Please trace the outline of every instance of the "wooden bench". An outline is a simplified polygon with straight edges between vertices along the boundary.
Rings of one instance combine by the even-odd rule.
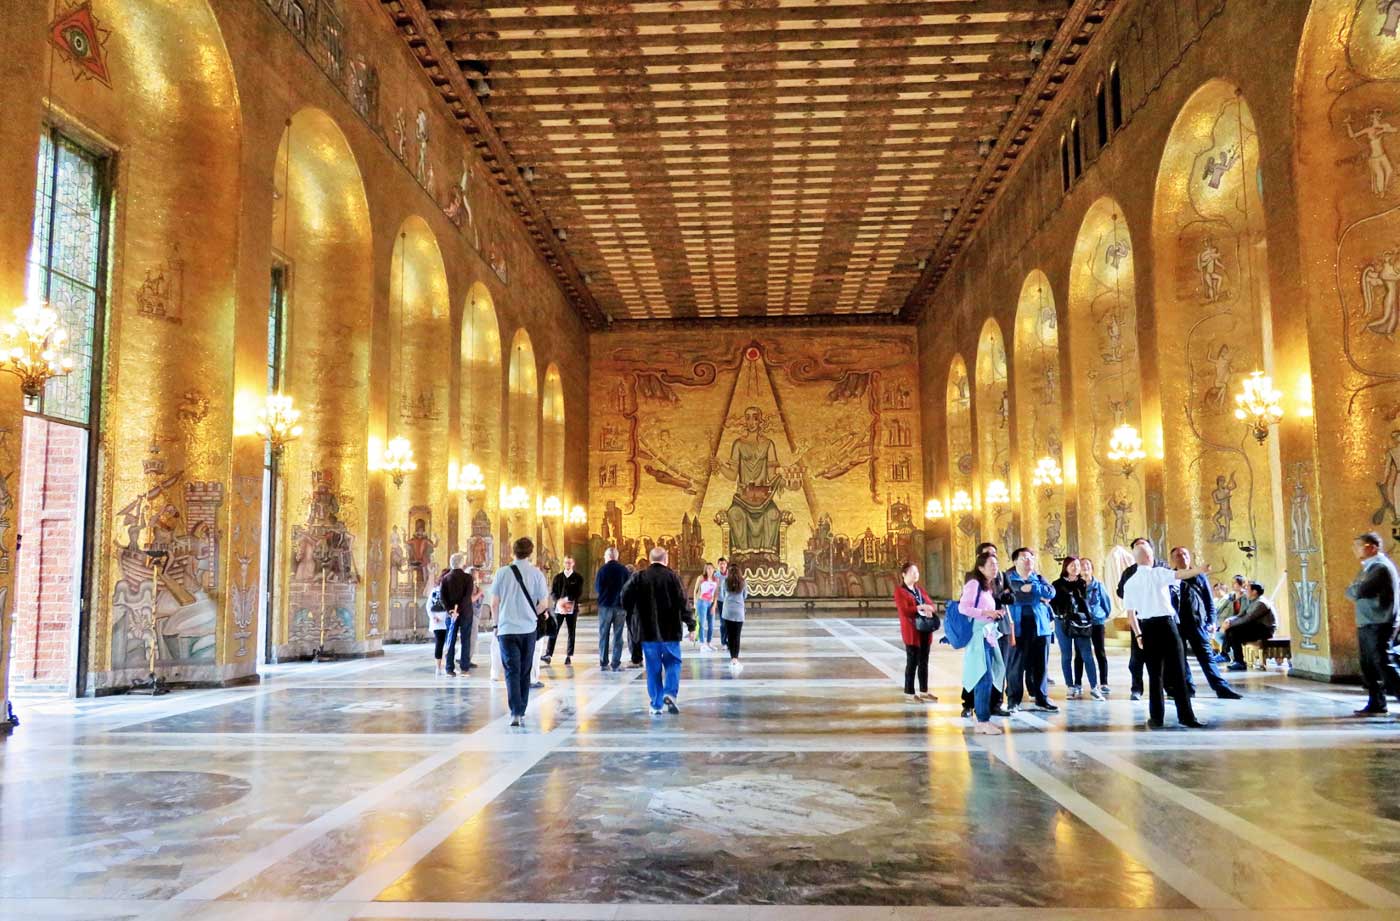
[[[1275,664],[1286,670],[1291,668],[1291,638],[1275,636],[1269,639],[1245,644],[1243,648],[1246,666],[1250,668],[1266,669],[1268,661],[1272,660]]]

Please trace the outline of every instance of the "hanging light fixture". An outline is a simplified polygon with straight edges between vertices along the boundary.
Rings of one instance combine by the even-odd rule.
[[[537,509],[537,513],[540,517],[551,518],[557,518],[562,517],[563,513],[562,503],[557,496],[552,495],[543,499]]]
[[[0,370],[19,376],[21,389],[26,398],[38,399],[50,379],[67,375],[74,369],[74,362],[69,356],[59,357],[59,351],[67,341],[67,331],[61,326],[58,313],[46,304],[28,302],[14,309],[11,321],[0,330]]]
[[[934,498],[928,500],[926,507],[925,515],[926,519],[935,521],[942,520],[947,516],[942,502],[938,499]]]
[[[1261,371],[1254,371],[1244,380],[1242,392],[1235,396],[1235,417],[1249,426],[1256,441],[1261,445],[1266,442],[1271,426],[1278,424],[1284,415],[1281,405],[1282,393],[1273,386],[1272,379]]]
[[[971,512],[973,509],[973,504],[969,494],[966,490],[958,489],[953,496],[949,507],[950,513],[957,514]]]
[[[1000,479],[994,479],[987,484],[985,499],[988,504],[994,508],[1010,504],[1011,498],[1006,482]]]
[[[503,487],[500,505],[503,509],[514,511],[520,511],[528,508],[530,503],[529,495],[523,486],[516,485],[507,490]]]
[[[587,523],[587,513],[585,509],[582,505],[574,505],[570,510],[566,519],[569,524],[574,525],[582,525]]]
[[[266,442],[273,457],[280,458],[287,444],[301,437],[303,429],[299,422],[301,412],[293,406],[293,397],[279,393],[274,393],[267,396],[263,407],[259,409],[257,420],[257,432]]]
[[[418,470],[411,445],[407,439],[402,437],[396,437],[388,443],[378,469],[389,474],[396,488],[401,487],[407,474]]]
[[[1124,477],[1131,477],[1137,463],[1146,457],[1141,437],[1134,426],[1125,422],[1114,429],[1111,436],[1107,456],[1108,460],[1119,463]]]
[[[483,474],[479,466],[473,463],[466,463],[458,472],[457,478],[451,485],[452,490],[469,495],[476,495],[484,492],[486,488]]]

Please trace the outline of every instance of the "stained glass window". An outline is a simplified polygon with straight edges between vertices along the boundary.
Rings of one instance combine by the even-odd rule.
[[[105,205],[105,159],[88,151],[54,129],[41,136],[34,222],[26,295],[32,302],[45,302],[59,313],[60,322],[70,335],[64,353],[75,362],[72,373],[51,380],[38,400],[28,401],[27,410],[41,415],[84,425],[90,423],[96,338],[104,285]]]

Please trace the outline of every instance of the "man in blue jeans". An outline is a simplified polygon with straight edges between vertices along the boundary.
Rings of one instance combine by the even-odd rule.
[[[618,561],[618,550],[614,547],[608,547],[604,552],[605,561],[595,577],[595,593],[598,609],[600,670],[620,672],[624,644],[623,634],[626,623],[626,613],[622,605],[622,591],[630,576],[626,567]]]
[[[650,565],[633,575],[623,588],[621,599],[624,607],[637,623],[645,661],[651,715],[660,715],[664,710],[677,715],[681,659],[681,642],[694,623],[689,614],[684,590],[677,575],[669,568],[667,552],[658,546],[649,553]]]
[[[512,549],[514,561],[494,574],[491,589],[491,604],[501,656],[513,727],[522,726],[528,702],[539,614],[547,610],[549,589],[544,576],[529,560],[534,548],[532,540],[522,536],[514,542]]]

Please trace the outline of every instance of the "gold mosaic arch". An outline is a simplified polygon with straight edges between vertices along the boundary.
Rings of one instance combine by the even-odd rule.
[[[1068,309],[1076,472],[1074,481],[1080,553],[1101,562],[1100,572],[1106,580],[1112,571],[1109,550],[1125,546],[1145,529],[1146,492],[1144,488],[1144,459],[1125,474],[1122,465],[1107,458],[1113,429],[1122,423],[1134,426],[1151,449],[1153,433],[1143,431],[1142,388],[1134,272],[1136,251],[1119,203],[1105,196],[1092,203],[1080,226],[1071,263]]]
[[[1154,271],[1165,493],[1173,498],[1164,508],[1173,542],[1187,544],[1221,573],[1241,572],[1264,583],[1271,594],[1286,606],[1287,592],[1272,584],[1282,570],[1282,477],[1278,437],[1259,445],[1248,428],[1234,418],[1234,397],[1251,371],[1274,372],[1273,319],[1269,295],[1264,201],[1259,169],[1260,141],[1249,106],[1237,87],[1223,80],[1210,80],[1185,102],[1168,136],[1156,182],[1154,208]]]
[[[436,238],[425,220],[413,214],[397,230],[390,263],[389,342],[390,394],[388,439],[405,438],[411,447],[418,468],[405,477],[402,486],[387,487],[390,597],[389,626],[390,636],[415,636],[427,631],[421,602],[448,558],[447,531],[448,478],[451,455],[449,444],[449,413],[450,363],[454,358],[450,334],[450,303],[444,262]]]
[[[484,492],[477,495],[458,494],[459,538],[473,566],[488,568],[494,563],[494,522],[499,520],[499,492],[502,481],[504,378],[500,327],[493,300],[486,286],[478,281],[469,288],[461,326],[459,423],[461,455],[455,459],[455,468],[473,462],[480,468],[485,486]]]
[[[280,463],[273,622],[269,627],[278,658],[309,653],[320,645],[323,612],[327,643],[340,647],[366,638],[366,594],[359,575],[368,571],[367,433],[372,284],[372,230],[363,183],[353,152],[335,121],[321,109],[307,108],[295,113],[281,137],[274,170],[273,259],[284,267],[284,330],[281,390],[302,410],[303,437],[290,443]],[[334,546],[337,552],[329,557],[321,549]]]
[[[990,317],[984,324],[979,337],[974,373],[975,396],[974,400],[980,494],[982,535],[1004,547],[1020,544],[1019,525],[1015,502],[1019,497],[1017,472],[1012,453],[1011,428],[1011,400],[1008,377],[1008,359],[1003,336],[996,321]],[[989,486],[998,480],[1007,491],[1006,502],[994,502],[989,499]]]
[[[946,425],[948,464],[948,520],[951,533],[949,566],[952,586],[960,585],[960,574],[970,568],[974,549],[981,538],[981,528],[977,516],[980,506],[977,467],[972,436],[971,383],[964,360],[958,354],[950,363],[945,392]],[[972,506],[958,511],[953,508],[961,492]]]
[[[527,508],[502,513],[501,554],[508,554],[511,540],[520,536],[535,536],[537,523],[536,502],[541,496],[542,481],[539,462],[541,415],[540,410],[538,373],[532,339],[524,327],[516,330],[511,343],[507,381],[506,450],[505,475],[502,481],[502,491],[522,487],[530,500]]]
[[[1064,481],[1066,468],[1073,467],[1072,455],[1066,456],[1062,430],[1063,397],[1059,326],[1054,297],[1048,277],[1037,268],[1024,279],[1016,310],[1013,355],[1013,379],[1017,442],[1021,462],[1019,466],[1023,540],[1035,545],[1044,556],[1061,556],[1068,552],[1068,529],[1065,483],[1054,483],[1050,469],[1045,471],[1046,481],[1038,485],[1034,481],[1037,464],[1048,457]]]
[[[559,500],[563,513],[568,511],[565,493],[565,435],[566,429],[565,406],[561,375],[556,364],[550,363],[545,370],[540,406],[541,418],[540,492],[543,499],[553,497]],[[541,522],[543,539],[542,560],[556,569],[565,552],[561,542],[564,523],[562,517],[550,517]]]

